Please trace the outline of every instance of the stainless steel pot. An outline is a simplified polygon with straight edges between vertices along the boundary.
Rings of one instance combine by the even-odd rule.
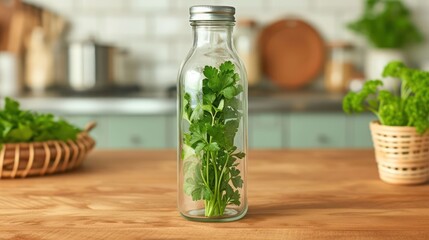
[[[112,46],[100,44],[93,40],[71,43],[68,49],[68,81],[70,89],[77,91],[100,90],[105,89],[113,85],[115,76],[115,62],[116,48]]]

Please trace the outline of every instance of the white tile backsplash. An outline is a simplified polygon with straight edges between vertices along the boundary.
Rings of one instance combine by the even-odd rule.
[[[90,38],[94,38],[98,39],[99,37],[99,23],[98,25],[99,20],[98,18],[90,15],[82,15],[78,14],[80,15],[75,15],[74,17],[69,19],[70,23],[70,32],[68,35],[68,39],[70,40],[74,40],[78,41],[83,40]]]
[[[119,12],[124,11],[127,1],[121,0],[75,0],[76,2],[76,6],[79,11],[82,11],[96,13],[104,13]],[[59,2],[63,0],[58,1]]]
[[[352,11],[348,11],[338,15],[336,23],[337,32],[337,36],[338,38],[346,40],[355,42],[358,41],[363,40],[363,38],[359,36],[358,36],[347,28],[347,25],[358,18],[360,14],[360,10],[354,10]]]
[[[130,0],[129,10],[131,11],[152,12],[166,11],[173,7],[171,5],[173,0]]]
[[[127,60],[128,76],[150,88],[173,84],[176,80],[176,75],[181,61],[185,58],[192,44],[192,32],[188,19],[189,6],[211,4],[236,6],[237,19],[252,18],[258,21],[262,26],[283,18],[297,16],[306,20],[314,26],[323,36],[326,41],[341,39],[352,40],[360,44],[366,42],[361,38],[355,35],[345,28],[346,23],[355,19],[361,13],[364,0],[25,0],[51,9],[67,17],[72,25],[69,35],[69,39],[82,39],[94,36],[104,42],[110,42],[129,50],[130,54]],[[427,11],[429,11],[429,0],[403,0],[414,12],[414,17],[429,41],[429,36]],[[429,61],[429,43],[411,48],[412,60],[420,62]]]
[[[171,52],[170,56],[170,60],[175,61],[179,63],[183,63],[182,62],[187,56],[192,46],[192,42],[190,41],[171,41],[173,42],[169,45],[170,47],[170,52]]]
[[[157,15],[152,18],[153,23],[152,30],[153,36],[157,38],[163,38],[168,37],[172,38],[178,35],[185,33],[190,30],[190,28],[187,20],[187,16],[183,15],[182,16],[162,15]]]
[[[67,16],[72,16],[75,11],[76,0],[25,0],[25,2],[34,4],[48,9],[64,15]]]
[[[352,10],[357,9],[362,9],[363,6],[366,0],[311,0],[311,3],[310,8],[314,10],[322,11],[327,12],[333,12],[331,11],[339,12]]]
[[[410,8],[414,10],[419,10],[420,7],[424,8],[429,7],[429,1],[425,0],[403,0],[404,3]],[[428,10],[426,9],[420,9],[423,10]]]
[[[178,72],[180,65],[179,63],[164,63],[162,64],[157,64],[154,68],[154,78],[152,81],[153,86],[155,87],[159,87],[163,88],[173,86],[176,84],[176,80]]]
[[[175,0],[173,4],[177,9],[176,11],[181,11],[179,12],[186,10],[187,13],[189,8],[190,7],[194,5],[214,5],[218,4],[217,0]]]
[[[306,15],[305,12],[301,12],[299,15],[301,18],[306,20],[321,34],[324,39],[328,41],[337,39],[339,34],[338,23],[336,17],[330,14],[318,13],[314,13],[310,15]]]
[[[124,14],[119,16],[110,16],[102,17],[100,21],[100,38],[110,42],[114,42],[118,44],[125,44],[129,40],[135,40],[139,38],[142,38],[148,34],[147,23],[147,19],[143,16],[128,16]]]
[[[309,1],[314,1],[312,0],[270,0],[265,2],[269,2],[270,8],[277,8],[287,11],[299,9],[308,9],[310,5]]]
[[[147,89],[167,89],[167,88],[175,85],[176,83],[177,74],[179,69],[179,64],[175,63],[163,63],[155,64],[148,62],[144,61],[140,61],[138,65],[135,65],[136,69],[134,69],[136,78],[136,80],[141,84]]]
[[[156,63],[168,62],[171,59],[169,45],[169,41],[143,40],[136,41],[131,41],[127,43],[127,49],[130,56],[134,58],[141,59],[147,62]]]
[[[268,7],[269,1],[265,0],[250,0],[252,1],[246,0],[217,0],[217,4],[221,5],[234,6],[236,9],[238,11],[242,9],[254,9],[260,11],[265,7]]]

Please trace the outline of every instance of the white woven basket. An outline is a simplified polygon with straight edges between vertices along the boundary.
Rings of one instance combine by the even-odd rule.
[[[427,182],[429,179],[429,134],[428,132],[422,135],[418,133],[414,127],[406,127],[386,126],[380,125],[378,121],[374,121],[370,123],[370,127],[375,150],[375,154],[379,172],[380,178],[387,183],[407,185],[410,184],[421,184]]]

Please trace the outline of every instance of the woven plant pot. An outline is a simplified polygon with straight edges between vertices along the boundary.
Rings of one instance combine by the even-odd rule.
[[[385,126],[381,125],[377,120],[370,123],[370,127],[375,150],[375,154],[379,172],[380,178],[387,183],[405,185],[426,183],[429,179],[429,134],[428,132],[422,135],[418,133],[414,127],[407,127]]]
[[[80,166],[85,158],[88,152],[93,149],[95,145],[95,141],[88,135],[89,131],[95,127],[95,123],[90,123],[83,132],[80,133],[75,141],[53,141],[26,143],[3,144],[0,153],[0,178],[13,178],[33,176],[42,176],[47,174],[51,174],[68,171],[76,168]]]

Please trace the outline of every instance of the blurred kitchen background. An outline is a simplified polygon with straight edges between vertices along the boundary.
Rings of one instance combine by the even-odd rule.
[[[176,99],[175,88],[177,72],[192,44],[192,32],[188,19],[189,6],[200,4],[232,5],[236,8],[238,24],[234,35],[239,53],[247,65],[249,74],[249,144],[251,148],[366,148],[372,145],[368,125],[373,116],[366,114],[358,116],[347,116],[342,113],[341,100],[347,90],[359,90],[364,79],[381,75],[379,64],[387,59],[406,60],[408,64],[429,70],[429,43],[423,39],[429,39],[429,0],[408,0],[402,1],[411,12],[409,16],[422,33],[420,42],[400,49],[381,51],[373,48],[363,36],[359,36],[347,28],[347,24],[362,16],[366,0],[237,0],[233,1],[219,0],[206,1],[184,0],[25,0],[0,0],[0,95],[16,97],[24,108],[57,114],[82,127],[91,120],[99,122],[94,134],[100,148],[174,148],[176,144]],[[387,87],[395,88],[395,81],[391,79]]]

